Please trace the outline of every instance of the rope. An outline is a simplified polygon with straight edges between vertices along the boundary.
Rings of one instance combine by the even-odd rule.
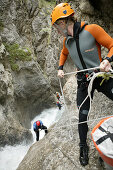
[[[100,86],[101,86],[104,80],[109,80],[110,77],[113,78],[113,75],[109,73],[104,72],[100,72],[98,73],[94,73],[90,80],[90,82],[88,86],[88,94],[84,100],[81,104],[79,108],[79,112],[81,107],[87,99],[89,96],[90,102],[90,106],[88,114],[90,113],[91,109],[91,105],[92,101],[91,94],[93,83],[96,77],[103,77],[103,79],[100,84]],[[92,125],[94,123],[93,121]],[[98,115],[97,114],[97,116],[98,116]]]
[[[68,110],[67,107],[64,96],[63,91],[62,84],[61,83],[61,79],[59,77],[59,80],[60,88],[63,99],[63,100],[66,110]]]
[[[109,80],[110,77],[113,78],[113,75],[109,73],[104,72],[100,72],[98,73],[92,72],[94,73],[92,77],[92,73],[90,78],[90,74],[89,77],[88,76],[87,80],[90,80],[90,82],[88,86],[88,94],[84,100],[79,107],[79,112],[81,107],[87,99],[89,96],[90,100],[90,107],[89,112],[90,114],[92,100],[91,95],[91,94],[93,83],[96,77],[100,77],[99,76],[104,78],[100,84],[100,87],[104,81],[105,80]],[[82,72],[85,72],[86,71],[99,69],[101,67],[93,67],[95,68],[91,68],[80,70],[81,71],[72,72],[64,74],[64,75],[75,74]],[[113,74],[113,70],[111,69],[110,70]]]
[[[65,73],[64,76],[66,75],[75,74],[88,71],[91,70],[96,70],[101,68],[99,67],[93,67],[95,68],[90,68],[77,71],[68,73]]]
[[[100,72],[98,73],[94,73],[92,77],[90,77],[90,82],[88,86],[88,94],[84,100],[79,107],[79,112],[80,110],[80,109],[84,103],[87,99],[89,96],[90,101],[90,105],[89,112],[90,114],[92,100],[91,95],[92,88],[93,84],[94,81],[97,76],[103,73],[104,72]]]
[[[61,83],[61,79],[59,78],[60,87],[62,96],[64,101],[65,110],[68,112],[69,112],[68,108],[66,104],[63,92],[62,84]],[[71,127],[70,135],[70,139],[73,135],[71,134],[73,134],[72,129]],[[69,122],[71,126],[71,120],[69,119],[69,115],[68,117],[69,121]],[[78,118],[76,116],[75,118],[78,120]]]
[[[66,104],[63,92],[62,84],[61,83],[61,79],[59,77],[59,81],[61,92],[63,98],[66,111],[70,112],[69,111],[68,108]],[[75,116],[75,117],[78,121],[78,117]]]
[[[90,106],[88,114],[89,112],[90,114],[91,109],[91,105],[92,101],[91,94],[93,83],[96,77],[100,76],[104,78],[104,80],[102,80],[101,85],[105,79],[106,80],[107,78],[107,81],[110,77],[113,78],[113,75],[109,73],[103,72],[96,73],[94,71],[92,76],[92,72],[87,79],[91,81],[90,82],[88,86],[88,94],[84,100],[79,107],[79,112],[81,107],[87,99],[89,96],[90,102]],[[79,71],[67,73],[63,75],[76,74],[81,72],[85,72],[86,71],[99,69],[101,67],[93,67],[95,68],[84,69]],[[68,111],[67,105],[66,105],[63,92],[63,88],[62,87],[60,77],[59,79],[60,87],[64,102],[66,110]],[[86,121],[78,123],[79,124],[88,122],[90,121]],[[110,70],[113,74],[113,70],[111,69]],[[96,120],[98,119],[94,119],[94,121],[92,124],[96,121],[95,120]],[[78,119],[76,116],[75,118],[78,120]]]
[[[112,69],[108,69],[112,72],[113,74],[113,70]]]
[[[104,116],[99,118],[87,120],[87,121],[80,122],[68,125],[65,125],[53,128],[52,126],[52,128],[50,127],[49,129],[56,129],[54,130],[61,128],[69,127],[81,124],[85,123],[89,123],[94,121],[103,119],[108,118],[113,116],[113,115],[107,115],[109,116]]]

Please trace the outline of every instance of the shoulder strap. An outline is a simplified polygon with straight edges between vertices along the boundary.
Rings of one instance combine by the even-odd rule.
[[[109,138],[110,138],[110,139],[113,143],[113,133],[111,133],[107,131],[103,128],[102,128],[100,125],[98,129],[102,130],[101,131],[106,133],[107,134],[103,136],[96,141],[96,144],[99,145],[100,144],[105,140]]]
[[[88,23],[84,24],[84,25],[81,29],[81,22],[75,22],[73,30],[74,32],[74,38],[76,42],[77,51],[82,65],[83,69],[87,69],[86,65],[84,61],[80,50],[79,41],[79,34],[84,28],[87,24]]]

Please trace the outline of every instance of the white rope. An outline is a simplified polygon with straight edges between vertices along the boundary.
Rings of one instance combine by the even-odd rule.
[[[108,69],[112,72],[113,74],[113,70],[112,69]]]
[[[61,92],[63,99],[66,111],[70,112],[69,111],[68,108],[66,104],[63,92],[62,84],[61,83],[61,79],[59,77],[59,81]],[[75,116],[75,117],[78,121],[78,117]]]
[[[79,112],[80,110],[80,109],[87,99],[89,97],[90,102],[90,106],[88,114],[88,116],[91,110],[91,106],[92,102],[91,94],[93,83],[96,77],[97,77],[102,74],[103,75],[106,73],[104,72],[97,72],[99,73],[94,73],[90,80],[90,82],[88,86],[88,94],[84,100],[81,104],[79,108]],[[113,78],[113,76],[109,76],[112,78]],[[91,124],[94,124],[95,120],[94,122]],[[98,117],[98,115],[95,116]],[[113,71],[113,70],[112,69],[112,71]],[[108,74],[109,74],[109,73],[108,72]]]
[[[89,112],[90,114],[92,100],[91,95],[91,94],[93,83],[95,79],[99,74],[103,74],[105,72],[101,72],[97,73],[94,73],[90,80],[90,82],[88,86],[88,94],[84,100],[79,107],[79,112],[80,110],[80,109],[84,103],[87,99],[89,96],[90,101],[90,105]]]
[[[59,79],[60,88],[63,99],[64,104],[65,106],[66,111],[67,110],[67,106],[65,100],[63,92],[63,90],[60,78]]]
[[[91,75],[92,76],[88,75],[90,76],[86,79],[90,80],[90,82],[88,86],[88,94],[84,100],[79,107],[79,112],[80,110],[80,109],[84,103],[87,99],[89,96],[90,102],[90,106],[88,114],[90,113],[91,109],[91,105],[92,101],[91,94],[93,83],[96,77],[101,74],[105,74],[105,72],[99,72],[97,73],[93,72],[93,76]],[[95,68],[91,68],[80,70],[81,71],[72,72],[64,74],[64,75],[75,74],[82,72],[85,72],[86,71],[99,69],[101,67],[93,67]],[[59,79],[59,80],[61,91],[63,98],[65,106],[65,107],[67,110],[68,112],[67,106],[65,102],[63,91],[60,78]],[[113,70],[111,69],[110,70],[113,74]],[[78,120],[77,116],[76,119]],[[94,123],[93,121],[92,125]]]
[[[101,67],[93,67],[95,68],[90,68],[81,70],[74,72],[72,72],[64,74],[64,75],[75,74],[82,72],[85,72],[86,71],[99,69]],[[63,92],[62,84],[61,83],[61,79],[59,77],[59,81],[61,92],[63,99],[66,111],[67,110],[68,112],[68,110],[65,100]],[[78,117],[75,118],[78,120]],[[85,100],[89,97],[87,95],[87,98]],[[81,103],[81,105],[82,105],[82,104]],[[80,108],[79,107],[79,109],[80,109]]]
[[[60,127],[56,127],[52,128],[54,127],[51,128],[51,127],[48,129],[57,129],[62,128],[69,127],[81,124],[88,123],[98,120],[105,119],[106,118],[113,117],[113,115],[107,115],[109,116],[104,116],[99,118],[87,120],[87,121],[80,122],[68,125],[58,126]]]
[[[101,68],[99,67],[93,67],[95,68],[90,68],[77,71],[68,73],[65,73],[64,76],[66,75],[75,74],[87,71],[92,70],[96,70]]]
[[[65,110],[69,113],[68,107],[67,107],[64,96],[63,91],[62,84],[61,83],[61,79],[59,78],[60,87],[63,99],[64,100]],[[70,138],[72,138],[73,134],[72,128],[71,127],[70,134]],[[71,120],[69,116],[68,115],[68,119],[71,126]],[[76,116],[75,118],[78,120],[78,118]]]

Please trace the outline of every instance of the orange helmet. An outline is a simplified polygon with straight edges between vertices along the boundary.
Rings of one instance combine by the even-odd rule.
[[[51,14],[51,20],[52,26],[58,19],[67,17],[75,13],[74,12],[74,11],[68,3],[61,3],[57,5],[53,10]]]

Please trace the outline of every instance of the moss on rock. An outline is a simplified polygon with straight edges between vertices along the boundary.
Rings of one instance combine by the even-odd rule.
[[[24,61],[22,62],[26,61],[30,61],[32,59],[31,52],[29,48],[25,48],[25,47],[22,48],[17,44],[8,45],[10,44],[4,44],[6,48],[7,52],[8,50],[9,56],[9,60],[12,70],[14,71],[19,69],[19,67],[16,63],[16,61]]]

